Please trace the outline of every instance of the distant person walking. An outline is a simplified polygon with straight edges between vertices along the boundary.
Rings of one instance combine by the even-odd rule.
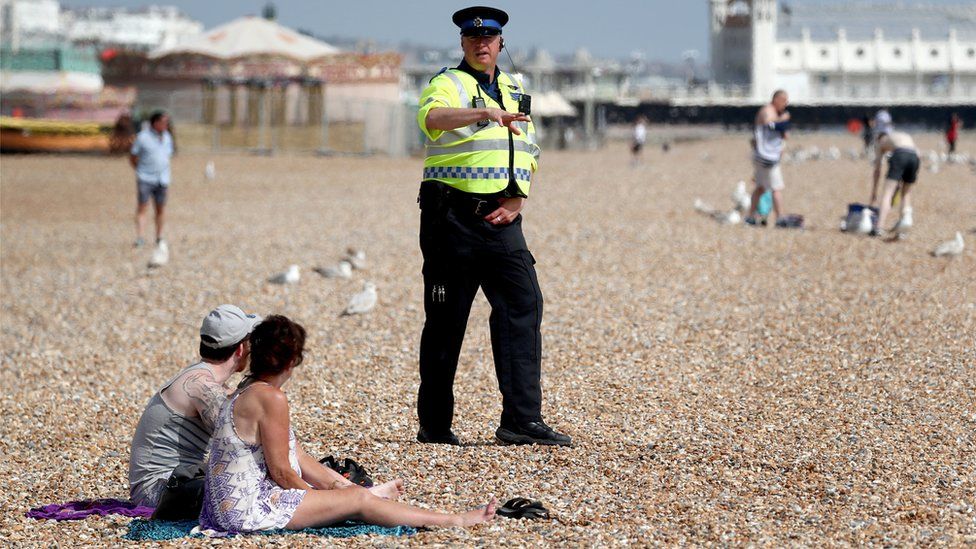
[[[773,95],[771,102],[760,109],[755,119],[754,134],[752,141],[753,153],[754,177],[756,186],[752,195],[750,208],[745,222],[751,225],[757,225],[756,214],[760,199],[766,191],[771,191],[777,226],[785,226],[783,216],[782,199],[781,195],[784,185],[780,164],[784,142],[787,138],[790,124],[790,114],[786,109],[789,102],[787,93],[783,90],[777,90]]]
[[[949,119],[946,131],[946,139],[948,147],[948,152],[951,154],[955,152],[959,131],[962,125],[962,121],[957,113],[952,113]]]
[[[152,198],[155,209],[156,245],[163,245],[163,232],[167,194],[171,179],[170,163],[174,152],[174,141],[169,129],[169,116],[160,110],[151,115],[148,128],[144,129],[137,135],[130,151],[130,163],[135,170],[137,181],[136,239],[135,246],[140,247],[145,244],[145,232],[148,203]]]
[[[636,166],[641,163],[642,151],[646,142],[647,134],[647,119],[644,115],[639,115],[634,126],[633,139],[631,151],[633,156],[632,164]]]
[[[879,111],[875,121],[876,147],[871,198],[872,207],[878,208],[878,220],[870,234],[874,236],[883,236],[885,232],[883,227],[897,189],[901,187],[901,217],[894,230],[899,232],[907,230],[913,225],[911,199],[911,192],[917,179],[920,164],[916,146],[911,136],[906,133],[895,131],[890,115],[885,111]],[[879,204],[878,188],[882,161],[888,154],[888,170]]]
[[[862,137],[864,149],[864,154],[868,155],[871,146],[873,142],[873,119],[869,114],[865,114],[862,118]]]

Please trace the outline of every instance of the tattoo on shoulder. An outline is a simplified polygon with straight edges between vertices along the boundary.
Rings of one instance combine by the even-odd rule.
[[[211,427],[215,426],[220,407],[227,398],[223,386],[219,384],[209,372],[199,372],[186,377],[182,386],[193,403],[204,422]]]

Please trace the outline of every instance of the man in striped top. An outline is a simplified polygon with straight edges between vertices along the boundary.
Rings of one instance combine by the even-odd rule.
[[[129,473],[130,496],[133,503],[156,507],[166,490],[169,479],[178,468],[192,468],[202,465],[207,448],[219,410],[230,390],[225,384],[233,374],[242,371],[247,367],[250,350],[248,339],[252,330],[262,320],[258,316],[246,313],[234,305],[221,305],[209,313],[202,323],[200,349],[201,361],[184,369],[161,387],[149,400],[136,428],[132,443]]]
[[[745,221],[752,226],[756,224],[755,216],[759,202],[763,194],[768,191],[772,193],[773,205],[778,227],[781,223],[783,214],[781,192],[784,187],[783,178],[779,164],[785,140],[789,134],[790,114],[786,109],[789,102],[787,93],[783,90],[777,90],[773,95],[771,102],[760,109],[755,119],[754,134],[752,139],[755,188],[752,197],[750,209]]]

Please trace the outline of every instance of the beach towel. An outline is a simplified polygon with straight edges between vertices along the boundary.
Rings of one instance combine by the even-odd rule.
[[[56,503],[30,509],[26,514],[27,518],[40,519],[50,519],[59,521],[84,519],[90,516],[123,515],[123,516],[148,518],[154,513],[154,508],[135,504],[129,501],[106,498],[104,499],[72,501],[65,503]]]
[[[372,534],[392,536],[409,536],[416,533],[418,529],[403,526],[391,527],[385,527],[349,522],[338,525],[320,528],[308,528],[301,530],[290,530],[280,529],[257,532],[251,535],[281,535],[301,533],[315,536],[341,538]],[[190,536],[194,527],[198,526],[199,521],[181,521],[177,522],[136,519],[129,522],[127,532],[123,535],[123,539],[138,541],[153,541],[170,540]],[[203,537],[199,534],[191,534],[195,537]]]

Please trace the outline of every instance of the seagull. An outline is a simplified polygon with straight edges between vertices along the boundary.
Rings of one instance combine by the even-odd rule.
[[[285,272],[279,273],[269,278],[267,282],[274,284],[292,284],[297,283],[300,279],[300,273],[299,266],[294,264],[289,266],[288,270]]]
[[[736,207],[728,212],[723,212],[713,208],[699,198],[695,198],[694,205],[695,210],[714,219],[723,224],[737,224],[742,222],[742,214]]]
[[[205,167],[204,174],[206,180],[211,181],[215,180],[216,176],[216,170],[214,161],[211,160],[207,162]]]
[[[315,267],[313,270],[325,278],[350,278],[352,275],[353,266],[348,260],[342,260],[336,265],[329,267]]]
[[[736,188],[732,195],[732,200],[738,210],[741,211],[747,212],[751,205],[751,195],[747,192],[745,181],[740,180],[737,184]]]
[[[955,256],[959,255],[963,252],[965,245],[961,232],[957,231],[955,235],[955,239],[941,243],[931,252],[933,256],[937,257],[946,256]]]
[[[865,208],[861,210],[861,214],[857,228],[858,233],[866,234],[870,233],[874,226],[872,216],[872,212],[869,208]]]
[[[346,308],[340,316],[366,313],[373,309],[377,301],[377,296],[376,285],[368,281],[364,283],[362,291],[352,296]]]
[[[694,202],[694,207],[696,211],[706,214],[712,214],[714,210],[709,205],[699,198],[696,198]]]
[[[720,214],[716,217],[721,223],[726,224],[730,224],[732,225],[741,223],[742,219],[742,216],[738,209],[734,209],[725,214]]]
[[[167,243],[164,241],[160,241],[157,245],[148,263],[148,268],[156,268],[168,263],[169,257],[169,252]]]
[[[841,152],[839,148],[835,146],[829,146],[827,153],[827,157],[831,160],[839,160],[841,157]]]
[[[860,157],[861,152],[857,149],[852,147],[847,149],[846,154],[849,160],[858,160]]]
[[[352,268],[359,270],[364,270],[366,267],[366,255],[364,251],[351,247],[347,249],[345,260],[346,261],[351,264]]]

